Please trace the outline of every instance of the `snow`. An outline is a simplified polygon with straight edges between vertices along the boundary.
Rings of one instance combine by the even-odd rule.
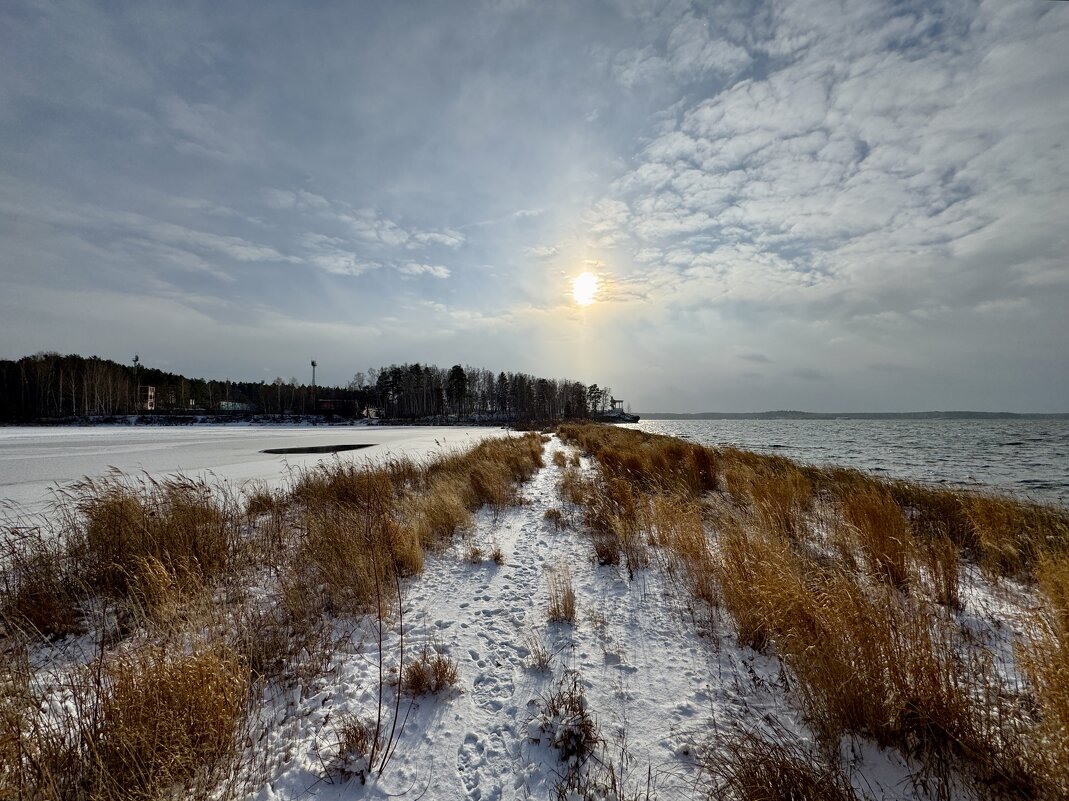
[[[458,662],[458,688],[439,696],[402,701],[401,716],[407,718],[394,758],[380,778],[362,782],[325,769],[338,754],[332,723],[344,714],[373,715],[379,651],[374,637],[354,635],[318,688],[286,712],[287,724],[272,735],[276,769],[254,797],[261,801],[301,798],[435,798],[443,801],[558,798],[557,786],[568,771],[551,744],[562,721],[546,721],[541,712],[550,696],[576,676],[603,742],[586,770],[601,762],[611,765],[627,797],[686,799],[705,796],[709,781],[699,773],[696,757],[715,735],[741,730],[784,731],[810,742],[814,739],[789,697],[779,660],[737,644],[726,617],[691,608],[686,591],[674,582],[656,550],[650,566],[629,579],[625,568],[597,565],[582,526],[558,531],[543,516],[546,508],[563,506],[557,491],[560,469],[551,465],[552,452],[563,447],[555,438],[546,446],[546,466],[523,489],[524,504],[494,517],[484,509],[470,534],[445,552],[428,556],[423,574],[408,585],[403,606],[407,655],[428,643]],[[914,771],[900,755],[861,741],[843,741],[843,754],[858,789],[877,799],[926,799],[910,778]],[[548,573],[566,565],[572,574],[578,609],[575,625],[548,623]],[[467,550],[474,543],[487,554],[496,543],[504,553],[504,564],[468,562]],[[548,671],[532,665],[531,639],[541,640],[553,656]],[[383,644],[383,660],[396,667],[399,641],[396,623]],[[971,798],[962,790],[955,800]]]
[[[337,633],[344,636],[325,673],[302,687],[269,686],[254,717],[247,760],[257,765],[261,782],[250,797],[262,801],[298,799],[397,798],[484,801],[557,798],[557,786],[568,770],[551,744],[564,722],[547,720],[542,712],[549,697],[574,680],[583,688],[586,707],[597,723],[603,743],[586,769],[611,764],[624,796],[675,799],[704,797],[709,781],[698,771],[696,758],[715,736],[739,730],[783,731],[809,742],[813,738],[791,700],[780,661],[737,644],[726,615],[695,607],[654,548],[650,566],[629,579],[625,568],[596,565],[589,538],[579,526],[558,531],[543,515],[549,507],[569,508],[558,497],[559,468],[552,465],[552,453],[565,447],[554,437],[546,446],[545,465],[522,489],[522,504],[496,514],[482,509],[472,529],[443,552],[428,554],[423,573],[405,583],[401,616],[390,621],[380,651],[373,620],[339,622]],[[376,455],[404,452],[414,455],[499,433],[489,429],[374,429],[350,431],[168,431],[0,432],[0,453],[43,452],[41,465],[58,465],[64,447],[75,447],[78,474],[105,463],[162,472],[185,468],[209,469],[232,480],[267,477],[281,463],[255,455],[265,444],[376,441]],[[400,701],[403,723],[394,758],[381,777],[367,780],[339,770],[337,725],[345,715],[375,716],[380,659],[397,674],[402,626],[407,660],[425,644],[457,661],[459,680],[451,692]],[[874,799],[928,799],[913,778],[916,772],[898,753],[847,738],[841,748],[856,788]],[[1007,590],[997,591],[972,570],[965,572],[968,604],[961,618],[983,633],[997,653],[1011,657],[1014,627],[994,624],[1021,607]],[[547,622],[548,574],[563,565],[570,570],[579,608],[575,625]],[[487,554],[500,545],[505,561],[470,563],[467,550],[474,544]],[[532,643],[541,641],[552,655],[548,670],[535,665]],[[45,469],[14,485],[22,492],[40,491]],[[387,707],[393,705],[393,684],[385,687]],[[958,787],[954,801],[972,798]]]
[[[126,474],[146,473],[155,476],[180,472],[190,476],[210,474],[237,486],[254,480],[273,487],[285,482],[289,469],[311,466],[323,460],[336,458],[361,463],[402,454],[416,459],[443,449],[465,449],[488,436],[501,436],[502,429],[489,427],[363,426],[298,427],[235,425],[219,426],[201,425],[184,427],[164,426],[22,427],[0,427],[0,499],[30,512],[41,511],[50,499],[50,490],[87,477],[100,476],[113,467]],[[270,455],[259,452],[267,448],[317,446],[315,445],[368,444],[374,446],[333,455]]]
[[[542,517],[546,508],[557,505],[558,467],[544,467],[523,489],[525,504],[494,517],[484,509],[468,539],[427,560],[423,574],[408,587],[404,609],[406,648],[410,654],[428,641],[459,663],[459,689],[445,696],[416,698],[395,757],[380,780],[362,787],[358,778],[341,785],[323,785],[322,746],[332,746],[328,720],[345,713],[372,714],[377,676],[377,642],[367,642],[338,657],[322,691],[311,695],[292,716],[319,724],[286,731],[286,746],[297,753],[256,797],[265,801],[313,793],[318,798],[349,798],[358,786],[367,798],[426,796],[437,799],[553,798],[553,788],[564,769],[549,746],[550,732],[540,732],[539,709],[564,678],[577,673],[603,735],[615,743],[625,742],[635,778],[645,787],[649,770],[661,798],[690,797],[695,777],[689,756],[693,739],[704,735],[698,721],[715,701],[712,685],[717,655],[684,618],[686,611],[672,601],[658,572],[645,570],[634,582],[616,568],[593,565],[589,540],[577,529],[557,531]],[[563,563],[571,568],[579,612],[575,625],[547,623],[547,573]],[[465,551],[473,541],[487,554],[496,542],[504,553],[504,564],[468,562]],[[540,637],[553,655],[549,671],[532,666],[530,638]],[[396,664],[398,633],[395,627],[383,651]],[[559,444],[555,439],[547,448],[547,462]]]

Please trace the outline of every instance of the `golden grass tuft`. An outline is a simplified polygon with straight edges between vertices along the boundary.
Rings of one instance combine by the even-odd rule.
[[[900,589],[908,587],[911,581],[911,567],[916,549],[905,518],[889,493],[878,487],[854,489],[842,499],[842,509],[845,520],[855,532],[867,568],[871,575]]]
[[[570,570],[567,566],[562,564],[552,571],[548,577],[549,597],[549,604],[547,612],[547,617],[550,622],[574,624],[576,617],[576,598]]]
[[[758,648],[773,648],[791,669],[807,720],[826,743],[836,743],[846,733],[870,737],[881,747],[895,747],[944,778],[953,765],[962,765],[981,784],[1005,788],[1033,786],[1036,782],[1020,735],[1021,717],[1001,688],[999,673],[988,654],[967,648],[954,621],[936,611],[916,595],[904,595],[889,585],[863,586],[845,574],[827,571],[791,552],[785,540],[758,536],[735,528],[721,536],[722,565],[720,578],[724,604],[734,619],[740,641]]]
[[[3,735],[14,745],[14,759],[0,768],[0,780],[18,791],[11,797],[38,799],[152,800],[179,796],[204,797],[219,789],[221,781],[232,775],[249,696],[248,671],[233,651],[219,644],[205,644],[186,652],[152,645],[131,652],[105,655],[63,681],[64,705],[47,710],[46,695],[24,697],[18,729],[5,714]]]
[[[471,522],[471,513],[465,502],[464,491],[459,477],[444,476],[434,481],[424,493],[408,496],[402,505],[400,513],[410,529],[414,531],[418,542],[425,548],[436,547],[447,541],[458,531],[468,528]]]
[[[922,556],[926,569],[932,597],[940,604],[953,610],[960,611],[965,607],[960,592],[960,548],[948,537],[944,536],[921,545]]]
[[[717,455],[710,449],[672,438],[646,434],[635,430],[588,424],[560,426],[561,440],[577,445],[593,456],[599,468],[599,474],[593,479],[583,480],[577,471],[566,470],[561,482],[562,496],[584,507],[584,522],[591,535],[596,559],[602,565],[625,563],[631,576],[649,563],[648,539],[658,545],[679,546],[696,594],[713,603],[716,595],[711,578],[710,563],[698,511],[698,500],[718,486],[720,465]],[[663,529],[678,529],[678,534],[666,541]],[[660,520],[661,516],[676,517],[683,514],[688,518],[684,523],[671,519]]]
[[[1039,584],[1044,596],[1042,605],[1034,615],[1031,630],[1018,649],[1018,656],[1033,691],[1039,716],[1037,729],[1033,736],[1031,754],[1036,772],[1041,776],[1047,798],[1069,797],[1069,557],[1043,559],[1037,570]]]
[[[816,611],[813,597],[808,591],[787,541],[781,538],[747,530],[739,521],[726,521],[719,538],[719,559],[714,563],[722,603],[732,616],[739,642],[760,651],[765,650],[775,638],[789,631],[814,628]]]
[[[159,798],[173,785],[189,786],[200,774],[217,772],[235,752],[238,727],[244,713],[248,693],[247,674],[234,653],[222,648],[209,648],[186,655],[173,655],[156,648],[147,648],[128,656],[118,657],[105,668],[108,691],[100,705],[100,729],[88,755],[97,798]]]
[[[803,539],[805,532],[804,517],[812,506],[814,489],[806,473],[787,460],[777,457],[768,457],[758,460],[751,459],[749,455],[730,448],[725,457],[725,461],[728,465],[726,482],[732,497],[739,501],[746,500],[751,504],[759,523],[769,532],[792,539]]]
[[[380,495],[368,497],[363,507],[348,506],[340,509],[306,510],[303,517],[303,533],[298,552],[298,570],[308,570],[311,574],[300,582],[304,589],[321,592],[320,609],[330,614],[367,612],[379,604],[384,595],[393,595],[392,585],[396,577],[418,573],[422,566],[423,551],[416,532],[399,526],[392,514],[392,501],[387,484],[385,482]]]
[[[1005,576],[1030,577],[1036,566],[1046,555],[1069,553],[1069,511],[1026,503],[1002,497],[985,495],[973,495],[964,499],[964,512],[974,531],[981,565],[994,574]]]
[[[556,531],[562,530],[568,527],[568,522],[566,517],[562,510],[556,507],[548,507],[543,514],[543,519],[551,523]]]
[[[719,801],[859,801],[859,797],[853,789],[849,777],[839,764],[829,763],[822,754],[814,753],[797,740],[782,732],[773,739],[748,732],[733,736],[720,743],[716,743],[701,757],[700,766],[715,783],[708,794]]]
[[[329,772],[338,774],[345,780],[358,776],[364,781],[372,768],[370,763],[373,756],[382,753],[386,745],[382,735],[373,721],[368,721],[354,713],[344,713],[335,725],[338,742],[338,752]]]
[[[590,491],[589,482],[585,480],[577,467],[569,467],[563,473],[559,484],[560,494],[563,499],[574,504],[583,504],[588,498]]]
[[[20,630],[32,636],[55,639],[82,632],[83,626],[79,601],[87,592],[76,573],[76,566],[57,541],[51,541],[37,530],[12,545],[7,557],[8,567],[0,577],[0,624],[11,631]]]
[[[225,575],[232,566],[237,544],[239,516],[232,499],[215,491],[204,479],[191,479],[179,476],[159,481],[148,478],[132,483],[124,482],[121,477],[113,476],[99,481],[85,480],[74,487],[74,502],[84,521],[84,529],[71,545],[83,560],[83,567],[89,584],[98,591],[116,598],[130,597],[142,579],[139,572],[147,567],[164,571],[175,586],[188,591],[198,590]],[[158,576],[147,576],[142,582],[158,582]]]
[[[406,662],[402,670],[401,683],[402,691],[413,696],[432,694],[438,694],[454,686],[459,678],[457,662],[425,642],[415,659]]]
[[[688,581],[692,595],[711,606],[717,606],[719,602],[719,589],[716,577],[716,562],[704,529],[701,507],[692,499],[678,495],[664,495],[658,494],[651,497],[644,511],[643,527],[650,532],[651,541],[657,546],[667,549],[680,564]]]

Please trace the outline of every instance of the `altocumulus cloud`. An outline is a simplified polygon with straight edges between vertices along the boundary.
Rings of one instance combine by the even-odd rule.
[[[371,2],[278,5],[270,15],[253,3],[142,4],[127,13],[106,2],[13,1],[0,13],[0,316],[4,358],[47,348],[145,360],[202,375],[254,374],[269,351],[273,369],[290,375],[315,354],[326,380],[340,382],[369,363],[427,359],[577,376],[613,386],[638,409],[965,407],[1056,410],[1069,398],[1067,347],[1069,162],[1062,143],[1069,126],[1069,4],[1024,0],[691,2],[683,0],[614,0],[598,4],[467,1],[419,7]],[[599,302],[581,311],[570,304],[568,279],[584,269],[599,274]]]

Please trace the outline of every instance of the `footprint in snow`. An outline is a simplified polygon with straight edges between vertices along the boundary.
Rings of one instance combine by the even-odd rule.
[[[472,801],[497,801],[501,798],[504,774],[509,770],[509,762],[504,758],[507,754],[499,732],[493,732],[488,735],[499,742],[488,745],[484,739],[474,732],[469,732],[458,751],[457,762],[457,769],[468,798]]]

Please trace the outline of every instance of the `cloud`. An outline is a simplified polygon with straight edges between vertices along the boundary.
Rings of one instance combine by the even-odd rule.
[[[283,210],[323,210],[331,208],[331,203],[325,198],[320,195],[302,190],[288,190],[269,188],[264,193],[267,204],[273,208]]]
[[[560,251],[558,247],[549,245],[540,245],[536,246],[524,247],[524,254],[539,259],[549,259],[558,255]]]
[[[460,232],[450,229],[444,229],[440,231],[418,231],[412,234],[407,246],[413,248],[417,246],[438,245],[455,249],[466,243],[466,237]]]
[[[828,375],[825,371],[813,368],[801,367],[789,370],[789,374],[807,381],[819,381],[828,379]]]
[[[372,209],[362,209],[353,213],[341,215],[341,219],[348,224],[349,234],[366,243],[394,247],[405,245],[410,239],[410,233],[396,223]]]
[[[398,266],[397,271],[404,275],[413,276],[427,275],[435,278],[444,279],[450,277],[451,271],[447,267],[440,265],[435,265],[409,262]]]
[[[304,242],[306,249],[305,261],[310,264],[330,274],[346,276],[358,276],[381,267],[380,263],[363,259],[357,256],[343,239],[310,233],[305,235]]]

